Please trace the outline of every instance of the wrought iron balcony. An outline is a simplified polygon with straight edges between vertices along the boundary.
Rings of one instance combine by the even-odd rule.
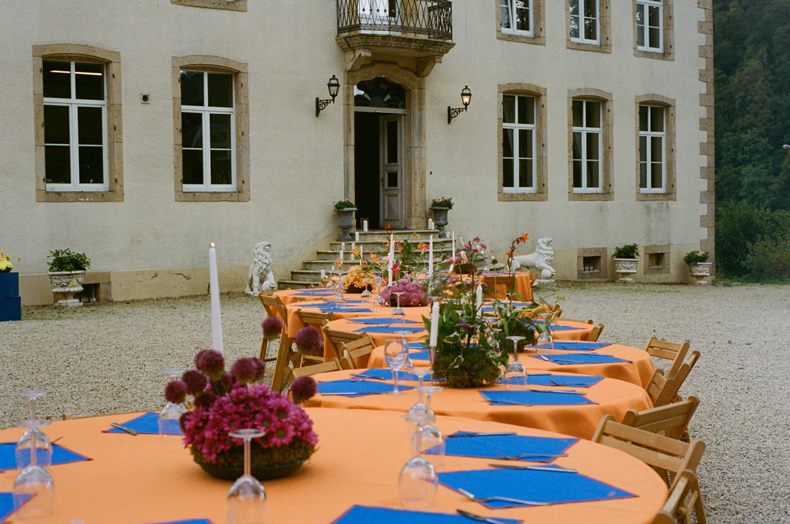
[[[452,40],[452,2],[448,0],[337,0],[337,14],[338,36],[357,33],[375,34],[423,38],[434,40],[448,41]]]

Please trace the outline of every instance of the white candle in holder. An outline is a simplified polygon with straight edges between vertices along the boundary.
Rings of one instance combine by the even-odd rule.
[[[219,295],[218,275],[217,266],[215,244],[211,242],[209,252],[210,275],[211,322],[212,336],[212,345],[213,349],[224,354],[223,345],[222,328]]]
[[[437,344],[438,340],[438,330],[439,308],[439,302],[434,302],[431,313],[431,325],[430,340],[429,345],[431,348],[435,348]]]
[[[434,228],[434,223],[432,219],[430,217],[428,220],[428,228],[429,230],[433,230]]]
[[[428,269],[429,279],[432,277],[433,273],[433,234],[431,234],[429,238],[429,256]]]
[[[358,242],[359,242],[359,231],[355,231],[355,241]]]
[[[363,220],[363,232],[367,232],[368,230],[368,222],[367,220]]]

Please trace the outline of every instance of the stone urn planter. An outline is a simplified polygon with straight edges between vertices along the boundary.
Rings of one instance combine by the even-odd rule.
[[[60,300],[55,304],[56,306],[77,307],[82,306],[82,302],[73,298],[74,294],[81,292],[83,288],[84,279],[86,271],[72,271],[50,272],[49,275],[53,289],[53,293],[58,293],[64,295],[64,298]]]
[[[636,281],[630,276],[637,273],[638,262],[638,258],[630,259],[632,258],[614,258],[615,271],[620,277],[616,282],[625,283],[633,283]]]
[[[345,242],[350,242],[354,240],[350,234],[350,230],[354,224],[354,214],[358,208],[345,208],[343,209],[336,209],[336,213],[338,214],[338,226],[342,229],[342,234],[338,241]]]
[[[434,224],[438,227],[439,231],[439,238],[447,238],[447,234],[445,230],[448,223],[448,213],[451,208],[445,207],[436,207],[434,206],[430,208],[433,213],[433,218]]]
[[[695,282],[698,285],[707,285],[708,283],[705,279],[711,276],[711,270],[713,263],[711,262],[702,262],[696,263],[689,264],[690,275],[696,279]]]

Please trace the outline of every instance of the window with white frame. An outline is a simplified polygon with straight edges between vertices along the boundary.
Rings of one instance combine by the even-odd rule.
[[[637,48],[642,51],[657,52],[663,52],[663,0],[636,0]]]
[[[502,150],[503,174],[502,184],[504,193],[532,192],[536,191],[535,143],[536,139],[536,98],[532,96],[504,94],[503,99],[503,145]]]
[[[99,63],[89,63],[55,60],[43,60],[43,103],[45,170],[46,190],[63,192],[74,191],[107,191],[109,187],[108,179],[106,83],[104,65]]]
[[[186,70],[181,70],[181,118],[182,142],[183,191],[236,191],[236,162],[234,88],[233,74]]]
[[[646,105],[639,105],[639,139],[640,193],[664,193],[666,186],[665,135],[665,108],[660,106]]]
[[[602,192],[602,159],[603,147],[602,124],[602,103],[598,101],[584,100],[572,100],[572,113],[573,125],[572,129],[573,143],[573,155],[572,162],[573,192]]]
[[[504,33],[522,34],[529,36],[533,36],[533,24],[532,20],[533,12],[533,0],[500,0],[501,10],[501,26]]]
[[[599,14],[599,0],[569,0],[570,18],[570,36],[572,42],[591,44],[599,44],[600,21]]]

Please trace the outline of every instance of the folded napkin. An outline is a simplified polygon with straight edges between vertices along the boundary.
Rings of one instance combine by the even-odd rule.
[[[355,330],[355,332],[378,333],[395,333],[401,331],[412,333],[417,333],[425,330],[423,327],[415,327],[399,326],[375,326],[365,327]]]
[[[319,310],[324,313],[329,312],[335,312],[354,313],[371,312],[374,310],[367,308],[355,308],[333,307],[320,307]]]
[[[580,341],[554,341],[553,345],[543,344],[539,344],[538,347],[541,348],[562,350],[585,351],[590,351],[602,348],[611,345],[611,343],[604,343]]]
[[[359,376],[370,377],[388,380],[393,380],[393,374],[391,369],[383,368],[370,368],[359,374]],[[419,381],[419,377],[415,374],[404,371],[398,371],[398,380]],[[431,374],[426,374],[422,381],[431,381]]]
[[[560,503],[606,500],[634,497],[635,495],[612,486],[580,474],[570,472],[521,469],[487,469],[438,473],[439,482],[453,490],[464,489],[478,497],[491,497],[495,496],[506,497],[537,502]],[[521,506],[520,504],[495,500],[482,504],[493,509]]]
[[[318,383],[318,393],[325,395],[335,395],[353,397],[366,396],[364,395],[387,393],[394,390],[394,385],[390,383],[374,381],[358,381],[347,379],[334,381]],[[414,388],[411,386],[405,386],[398,384],[398,390],[409,390]]]
[[[0,522],[4,522],[15,511],[14,507],[13,498],[13,494],[10,492],[0,492]]]
[[[589,364],[620,363],[618,362],[629,362],[631,361],[607,355],[591,354],[559,354],[557,355],[528,355],[532,358],[536,358],[542,360],[547,360],[557,364],[564,365]]]
[[[554,325],[552,324],[549,329],[552,332],[558,331],[575,330],[579,330],[583,328],[578,327],[563,325]],[[532,322],[538,323],[542,323],[542,321],[534,321]]]
[[[556,458],[548,455],[561,455],[572,445],[577,442],[578,438],[555,438],[512,435],[494,435],[479,434],[467,432],[458,432],[445,437],[445,454],[448,455],[495,459],[502,460],[506,457],[522,457],[514,460],[521,460],[533,462],[550,462]],[[425,452],[431,454],[433,450],[429,449]],[[536,455],[526,455],[531,453]]]
[[[537,374],[529,373],[526,384],[531,385],[578,387],[582,388],[589,387],[601,381],[604,377],[600,376],[573,375]],[[506,380],[498,380],[497,383],[520,384],[524,384],[523,377],[514,377]]]
[[[417,352],[413,352],[409,354],[409,357],[413,360],[430,360],[430,352],[428,351],[421,351]]]
[[[376,523],[399,524],[469,524],[473,521],[466,517],[459,515],[385,508],[361,506],[355,505],[331,524],[365,524]],[[522,520],[507,519],[496,517],[501,522],[512,524],[519,524]]]
[[[382,324],[386,325],[395,324],[422,324],[422,322],[412,320],[402,319],[396,319],[389,317],[375,317],[377,318],[369,317],[360,318],[348,319],[352,322],[358,323],[375,325],[376,324]]]
[[[53,444],[52,448],[52,465],[65,464],[80,461],[86,461],[91,459],[72,451],[57,444]],[[15,451],[16,443],[0,443],[0,471],[15,469],[16,465]],[[42,450],[37,450],[37,457],[43,453]],[[29,450],[26,450],[27,457],[29,461]]]
[[[149,412],[129,421],[120,423],[123,425],[136,431],[141,434],[159,434],[158,419],[160,413],[154,412]],[[109,433],[122,433],[126,434],[126,432],[120,429],[114,427],[103,431]],[[179,428],[177,431],[169,432],[167,434],[179,435],[183,434]]]
[[[578,394],[562,392],[542,391],[530,391],[523,390],[519,391],[480,391],[480,394],[493,405],[523,405],[527,406],[540,405],[576,405],[595,404],[595,403]]]
[[[174,521],[159,523],[157,524],[213,524],[212,520],[206,519],[190,519],[188,520]]]

